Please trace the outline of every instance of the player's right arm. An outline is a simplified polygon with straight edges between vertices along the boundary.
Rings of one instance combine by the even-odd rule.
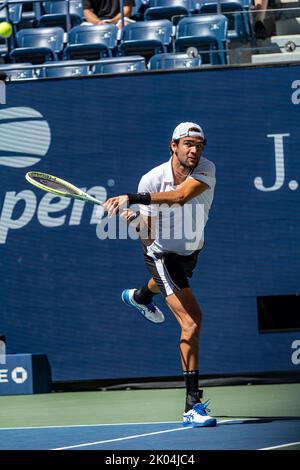
[[[154,241],[155,237],[156,218],[141,214],[139,211],[134,211],[130,209],[124,209],[120,215],[121,218],[126,221],[129,225],[134,227],[139,233],[140,238],[143,244],[147,246],[151,244]]]
[[[145,246],[148,246],[152,244],[155,239],[156,227],[156,217],[151,217],[146,215],[140,214],[140,228],[139,226],[140,234],[140,238],[142,242]]]
[[[124,219],[129,223],[134,225],[139,233],[142,243],[147,246],[151,244],[154,241],[155,237],[157,209],[155,206],[146,206],[139,204],[139,211],[135,212],[129,208],[125,208],[119,216]],[[138,188],[138,192],[151,192],[154,190],[146,177],[142,177],[139,183]],[[134,216],[138,214],[138,218]]]
[[[158,212],[156,206],[152,205],[145,205],[139,204],[140,214],[140,236],[142,243],[146,246],[151,245],[155,239],[156,231],[156,224]],[[153,188],[148,178],[144,175],[141,179],[138,186],[138,193],[150,193],[156,190]]]

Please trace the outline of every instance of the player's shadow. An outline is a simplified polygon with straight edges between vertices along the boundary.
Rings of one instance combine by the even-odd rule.
[[[222,426],[226,425],[247,424],[256,424],[267,423],[277,421],[297,421],[297,419],[300,423],[300,417],[293,417],[289,416],[283,417],[268,417],[256,416],[258,417],[244,418],[232,418],[232,421],[218,421],[218,425],[222,425]]]

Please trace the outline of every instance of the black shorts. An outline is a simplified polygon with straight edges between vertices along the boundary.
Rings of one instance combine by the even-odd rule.
[[[189,287],[189,282],[188,280],[192,275],[197,263],[197,258],[200,250],[195,251],[191,255],[185,256],[179,255],[175,253],[165,253],[161,255],[158,255],[154,258],[150,257],[144,249],[144,256],[146,265],[156,283],[159,287],[163,296],[166,297],[176,291]]]

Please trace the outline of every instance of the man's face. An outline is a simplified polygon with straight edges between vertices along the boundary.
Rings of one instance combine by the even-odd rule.
[[[200,159],[203,150],[205,145],[204,141],[201,137],[191,136],[186,136],[188,137],[181,138],[177,144],[173,141],[171,145],[172,150],[182,166],[191,170],[196,167]]]

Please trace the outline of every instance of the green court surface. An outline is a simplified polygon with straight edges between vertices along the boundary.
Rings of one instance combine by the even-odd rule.
[[[81,392],[59,392],[36,395],[8,396],[0,397],[0,427],[4,428],[101,424],[155,422],[180,421],[183,410],[184,400],[184,388],[160,389]],[[230,418],[273,417],[281,418],[288,417],[300,417],[300,383],[290,384],[252,385],[217,387],[210,387],[204,388],[204,398],[211,400],[210,409],[213,416],[226,419]]]

